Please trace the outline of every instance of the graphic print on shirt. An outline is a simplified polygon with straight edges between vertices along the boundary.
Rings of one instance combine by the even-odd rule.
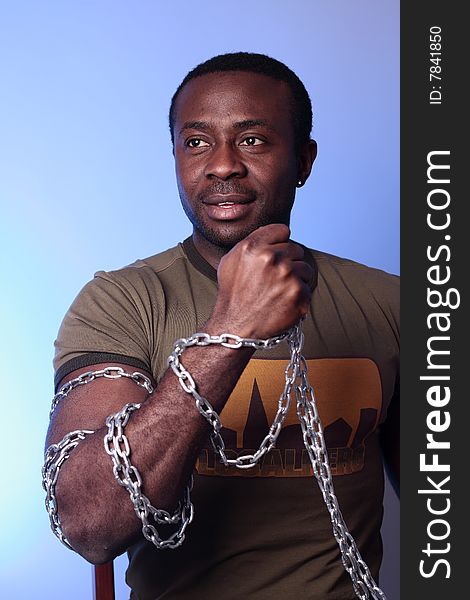
[[[382,404],[382,388],[378,368],[372,360],[365,358],[330,358],[326,359],[307,360],[309,379],[314,389],[318,409],[323,427],[332,475],[344,475],[361,471],[364,465],[365,440],[376,428],[380,417]],[[225,443],[227,458],[231,459],[241,455],[255,453],[274,419],[278,407],[279,397],[284,387],[286,359],[252,359],[247,366],[220,415],[223,426],[221,433]],[[263,457],[258,465],[249,469],[240,469],[224,466],[215,455],[210,440],[203,449],[195,465],[199,475],[258,477],[306,477],[312,475],[312,469],[308,455],[304,446],[293,393],[290,408],[274,449]]]

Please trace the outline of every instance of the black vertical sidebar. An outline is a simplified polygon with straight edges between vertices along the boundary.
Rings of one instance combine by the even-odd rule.
[[[468,513],[469,499],[467,445],[470,441],[469,391],[465,377],[470,376],[470,329],[467,305],[468,295],[470,227],[466,207],[470,202],[463,181],[470,170],[465,163],[469,153],[465,145],[469,124],[463,109],[469,69],[465,61],[469,32],[460,3],[430,1],[401,3],[401,134],[402,342],[401,415],[402,483],[401,508],[401,600],[468,598],[467,578],[470,574],[466,539],[470,532]]]

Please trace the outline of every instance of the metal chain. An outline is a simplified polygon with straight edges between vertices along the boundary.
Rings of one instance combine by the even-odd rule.
[[[313,471],[331,518],[333,533],[339,547],[344,568],[351,578],[355,594],[362,600],[387,600],[385,594],[376,584],[367,565],[362,558],[356,544],[345,523],[334,490],[330,466],[321,423],[317,408],[313,389],[308,380],[306,361],[302,354],[304,337],[300,322],[284,335],[266,340],[245,339],[231,334],[223,334],[219,336],[210,336],[204,333],[197,333],[190,337],[177,340],[168,361],[183,390],[194,397],[197,408],[212,427],[211,440],[215,451],[220,457],[223,464],[227,466],[232,465],[241,469],[253,467],[275,444],[290,404],[292,386],[294,387],[297,403],[297,413],[302,430],[304,443],[313,467]],[[222,424],[218,415],[207,400],[199,394],[193,378],[180,362],[180,357],[186,347],[214,344],[237,348],[248,346],[258,349],[270,348],[285,339],[288,341],[291,357],[285,371],[285,385],[279,401],[278,411],[268,433],[255,453],[234,459],[227,459],[223,440],[220,434]]]
[[[142,480],[138,470],[129,462],[130,448],[129,443],[123,432],[123,428],[127,423],[130,413],[142,406],[139,404],[127,404],[118,414],[109,416],[106,423],[108,431],[104,439],[106,452],[113,458],[113,472],[118,482],[128,490],[136,513],[143,522],[143,535],[160,548],[175,548],[183,543],[185,530],[193,517],[193,507],[190,501],[190,491],[192,487],[192,478],[186,489],[183,500],[172,515],[163,510],[154,508],[146,496],[140,493]],[[86,436],[96,432],[92,430],[78,430],[69,433],[57,444],[53,444],[46,450],[45,461],[42,471],[42,484],[46,494],[45,503],[53,532],[64,545],[73,550],[62,529],[62,525],[59,516],[55,488],[58,479],[60,468],[69,457],[72,451]],[[101,377],[112,379],[127,377],[150,394],[154,390],[149,378],[139,372],[129,373],[118,367],[107,367],[101,370],[87,372],[66,383],[53,398],[51,411],[51,415],[60,401],[65,398],[75,388],[89,383]],[[167,539],[161,539],[154,526],[148,520],[149,515],[157,523],[169,525],[179,525],[178,530]]]
[[[159,549],[169,548],[174,549],[180,546],[184,541],[186,527],[193,521],[194,509],[190,499],[190,493],[193,483],[192,476],[185,490],[183,499],[178,505],[173,515],[164,510],[153,507],[148,499],[141,491],[142,479],[136,467],[132,465],[129,458],[131,451],[128,439],[124,433],[124,429],[132,412],[140,408],[142,404],[126,404],[123,409],[114,415],[109,416],[106,420],[108,431],[104,438],[104,446],[107,453],[112,458],[114,475],[119,484],[127,489],[134,507],[135,512],[142,522],[142,532],[145,538],[152,543]],[[165,539],[161,538],[155,526],[149,521],[150,516],[156,524],[177,525],[178,529]]]
[[[65,461],[69,458],[70,454],[80,441],[84,439],[87,435],[94,433],[94,431],[88,430],[77,430],[67,434],[59,443],[49,446],[46,451],[45,462],[42,468],[42,485],[46,493],[45,505],[53,532],[64,545],[73,550],[69,542],[63,533],[62,526],[59,516],[55,490],[60,468]]]
[[[153,388],[150,379],[139,372],[129,373],[125,371],[120,367],[107,367],[101,370],[88,371],[71,380],[64,384],[54,396],[52,402],[50,413],[51,417],[56,407],[60,401],[67,397],[70,392],[78,386],[88,384],[94,380],[102,377],[110,379],[115,379],[123,377],[130,379],[139,386],[144,388],[149,394],[153,392]]]
[[[291,392],[295,379],[295,367],[292,356],[286,369],[286,380],[284,390],[280,397],[276,416],[267,434],[261,443],[259,448],[254,454],[244,455],[234,459],[227,459],[225,452],[225,445],[220,432],[222,424],[218,415],[209,402],[198,393],[196,385],[191,375],[184,367],[179,358],[185,349],[192,346],[207,346],[212,344],[232,348],[250,347],[256,349],[266,349],[274,347],[289,336],[289,332],[285,334],[263,340],[247,338],[242,338],[236,335],[226,333],[218,336],[212,336],[206,333],[197,333],[188,338],[182,338],[176,341],[167,362],[177,377],[180,384],[185,392],[191,394],[194,398],[199,411],[212,427],[211,440],[214,450],[220,457],[222,462],[226,466],[234,466],[240,469],[246,469],[254,467],[262,457],[274,447],[288,411],[291,399]]]
[[[198,409],[212,427],[211,440],[215,451],[220,457],[224,465],[245,469],[253,467],[267,453],[274,447],[290,406],[292,387],[297,401],[297,413],[301,427],[305,446],[312,464],[313,471],[331,518],[334,536],[340,549],[343,566],[351,578],[356,596],[362,600],[387,600],[384,592],[377,586],[352,537],[347,528],[336,497],[321,423],[313,389],[308,380],[307,364],[302,352],[304,338],[300,322],[285,334],[264,340],[244,338],[231,334],[214,336],[204,333],[197,333],[190,337],[177,340],[168,361],[183,390],[194,397]],[[223,440],[220,434],[222,424],[218,415],[207,400],[199,394],[193,378],[180,361],[181,354],[188,347],[216,344],[231,348],[251,347],[255,349],[269,349],[286,339],[289,345],[291,357],[285,370],[285,385],[279,400],[277,413],[267,434],[254,454],[241,456],[236,459],[227,459]],[[130,462],[130,444],[123,430],[132,412],[140,408],[141,404],[126,404],[124,409],[106,419],[108,431],[104,439],[105,450],[112,457],[114,478],[129,492],[136,513],[143,523],[142,534],[158,548],[176,548],[184,542],[186,528],[193,519],[194,509],[189,496],[194,481],[192,477],[176,510],[172,515],[166,511],[154,508],[146,496],[141,492],[142,480],[138,471]],[[55,489],[60,467],[80,441],[94,431],[79,430],[67,434],[62,441],[49,447],[46,452],[46,460],[42,470],[43,486],[46,491],[46,507],[54,533],[67,547],[72,548],[63,533],[57,510]],[[87,372],[65,384],[53,398],[51,415],[59,402],[69,394],[72,389],[101,377],[111,378],[128,377],[152,394],[153,388],[149,379],[141,373],[128,373],[119,367],[108,367],[102,370]],[[156,528],[149,520],[149,516],[158,524],[177,526],[177,530],[167,539],[162,539]]]
[[[351,578],[356,595],[362,600],[386,600],[385,594],[376,584],[366,563],[362,558],[355,542],[347,527],[341,512],[334,490],[333,481],[322,426],[317,408],[314,391],[308,380],[306,359],[301,355],[304,337],[300,324],[295,326],[293,334],[289,339],[292,352],[294,348],[299,357],[297,364],[297,378],[295,388],[297,403],[297,413],[302,431],[304,443],[310,459],[315,477],[330,515],[334,536],[339,546],[344,567]]]

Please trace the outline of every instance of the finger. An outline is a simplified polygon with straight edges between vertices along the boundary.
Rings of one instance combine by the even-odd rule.
[[[290,231],[288,225],[277,223],[279,224],[271,224],[260,227],[250,234],[247,238],[255,242],[273,244],[285,242],[289,241]]]
[[[309,286],[310,290],[311,290],[313,284],[314,278],[315,273],[313,269],[309,264],[302,261],[294,261],[292,264],[292,269],[296,276]]]
[[[294,261],[299,261],[303,260],[305,253],[303,247],[298,244],[288,241],[290,242],[285,242],[273,244],[273,249],[278,259],[288,259]]]
[[[308,312],[310,306],[312,294],[312,290],[308,284],[302,283],[301,285],[302,287],[300,304],[301,308],[302,316],[305,316]]]

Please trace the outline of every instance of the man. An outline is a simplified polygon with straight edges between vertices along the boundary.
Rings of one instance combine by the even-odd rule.
[[[304,317],[304,349],[322,420],[336,492],[345,520],[375,578],[380,565],[383,484],[382,451],[395,474],[398,466],[398,364],[397,277],[306,248],[290,240],[289,221],[297,187],[306,183],[316,155],[316,144],[311,138],[311,104],[302,82],[285,65],[263,55],[239,53],[214,57],[188,74],[172,99],[170,120],[179,192],[183,207],[193,226],[193,236],[175,248],[111,273],[99,272],[74,301],[59,331],[55,364],[58,387],[84,373],[111,366],[145,374],[155,386],[151,394],[128,377],[104,378],[76,387],[59,402],[51,421],[47,444],[58,442],[68,431],[90,430],[62,467],[56,488],[59,515],[65,535],[74,549],[92,563],[106,562],[128,549],[130,562],[127,578],[134,599],[288,598],[349,599],[356,597],[342,564],[327,510],[313,478],[294,406],[289,412],[275,447],[254,468],[241,470],[219,463],[210,445],[208,425],[166,361],[176,340],[200,332],[264,339],[282,334]],[[268,351],[210,345],[186,348],[181,359],[201,394],[221,416],[222,434],[228,459],[255,452],[275,415],[289,353],[285,342]],[[131,414],[117,442],[139,472],[143,492],[155,508],[174,510],[195,466],[197,471],[192,495],[196,515],[180,548],[162,551],[145,539],[127,490],[116,482],[112,459],[103,449],[103,438],[114,429],[105,426],[105,419],[121,410],[126,403],[143,404]]]

